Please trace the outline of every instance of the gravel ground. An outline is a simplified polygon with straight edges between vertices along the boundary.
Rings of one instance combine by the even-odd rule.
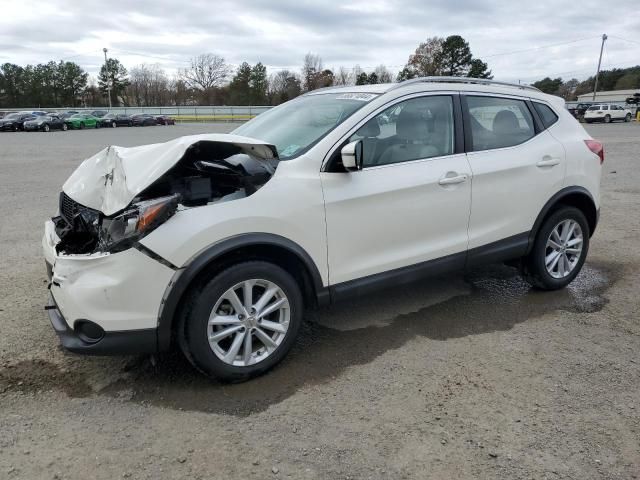
[[[189,125],[68,132],[0,134],[0,242],[3,264],[0,274],[0,479],[158,479],[163,478],[218,479],[287,478],[297,479],[504,478],[628,479],[640,477],[640,214],[640,124],[588,125],[589,132],[606,144],[601,220],[584,270],[568,290],[548,293],[533,292],[509,267],[492,266],[312,312],[294,352],[270,374],[250,382],[233,386],[217,384],[197,375],[177,353],[159,357],[91,358],[63,353],[43,311],[47,290],[40,241],[44,220],[54,212],[60,186],[80,161],[108,144],[135,145],[162,141],[185,134],[231,130],[231,125]]]

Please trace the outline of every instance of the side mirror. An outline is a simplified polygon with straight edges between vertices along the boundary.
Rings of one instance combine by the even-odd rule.
[[[363,160],[362,156],[363,150],[363,144],[362,140],[358,140],[345,145],[341,150],[341,157],[343,165],[347,171],[356,171],[362,169],[362,164]]]

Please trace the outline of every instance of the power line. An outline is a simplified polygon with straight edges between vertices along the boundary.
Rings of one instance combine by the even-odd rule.
[[[480,58],[493,58],[493,57],[510,55],[520,53],[537,50],[556,47],[575,43],[596,38],[599,38],[599,36],[591,36],[573,40],[559,43],[540,46],[524,49],[512,51],[480,56]]]
[[[628,42],[640,45],[640,41],[637,41],[628,39],[614,35],[609,35],[609,37],[614,38]]]

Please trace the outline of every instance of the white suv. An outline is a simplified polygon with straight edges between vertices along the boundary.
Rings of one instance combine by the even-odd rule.
[[[584,119],[586,123],[599,122],[609,123],[616,120],[627,122],[631,121],[632,117],[632,113],[630,110],[615,104],[599,104],[590,106],[585,112]]]
[[[303,319],[304,309],[451,270],[460,270],[487,262],[515,262],[534,287],[550,290],[565,287],[581,270],[598,219],[600,179],[604,150],[565,109],[562,100],[532,88],[485,80],[435,77],[390,84],[332,88],[313,91],[258,116],[230,134],[196,135],[159,144],[132,148],[110,147],[83,162],[62,187],[58,216],[46,222],[43,246],[51,280],[48,313],[64,347],[72,351],[93,354],[156,352],[178,345],[197,369],[224,380],[239,381],[260,374],[279,362],[291,347]]]

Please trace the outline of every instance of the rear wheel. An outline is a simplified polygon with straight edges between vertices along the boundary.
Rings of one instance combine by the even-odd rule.
[[[44,132],[49,132],[50,130],[50,126],[48,124],[44,124],[42,128]]]
[[[632,117],[631,114],[627,114],[625,117],[624,121],[626,122],[630,122]]]
[[[611,121],[611,117],[610,115],[606,115],[604,118],[604,123],[610,123]]]
[[[590,233],[588,224],[583,212],[574,207],[560,207],[546,219],[537,233],[532,251],[524,261],[524,277],[534,287],[545,290],[554,290],[562,288],[569,284],[579,273],[584,263],[588,250]]]
[[[62,128],[63,131],[67,131],[68,129],[68,127],[66,123],[63,123],[61,128]]]
[[[186,301],[178,332],[180,346],[185,355],[194,366],[207,375],[226,381],[237,382],[247,380],[265,372],[281,361],[293,345],[302,321],[303,303],[301,291],[293,277],[277,265],[261,261],[252,261],[232,266],[202,283]]]
[[[82,122],[81,122],[79,127],[80,129],[84,129],[85,128],[85,124]]]

